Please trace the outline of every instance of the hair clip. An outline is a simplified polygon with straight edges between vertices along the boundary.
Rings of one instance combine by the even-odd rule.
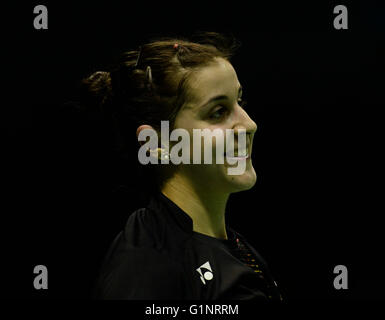
[[[134,68],[137,68],[138,66],[142,51],[142,46],[139,46],[139,51],[136,62]]]
[[[151,89],[152,85],[152,74],[151,67],[149,66],[147,66],[145,76],[147,89]]]

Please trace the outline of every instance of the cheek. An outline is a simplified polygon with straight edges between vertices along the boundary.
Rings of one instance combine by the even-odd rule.
[[[174,127],[184,129],[189,133],[190,149],[190,157],[192,162],[194,152],[194,148],[200,151],[201,155],[201,163],[203,163],[204,152],[211,152],[213,162],[215,162],[216,150],[223,154],[225,147],[226,130],[230,126],[218,126],[201,119],[195,119],[193,115],[185,111],[178,114],[175,120]],[[211,140],[211,148],[209,144],[205,144],[205,140],[204,133],[203,129],[208,129],[211,133],[215,130],[219,130],[219,139],[210,136]],[[198,129],[200,133],[201,137],[200,142],[200,146],[194,144],[194,129]],[[223,150],[223,152],[219,151]]]

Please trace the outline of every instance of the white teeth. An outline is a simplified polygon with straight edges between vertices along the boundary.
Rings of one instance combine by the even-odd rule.
[[[241,158],[248,157],[249,155],[249,149],[244,149],[246,150],[238,150],[238,152],[234,152],[234,153],[233,157],[230,158],[233,158],[239,157]],[[242,156],[238,156],[238,154],[242,154]],[[226,156],[227,156],[226,152],[225,155]]]
[[[232,158],[246,158],[250,156],[247,154],[243,156],[234,155],[234,157],[227,157],[231,159]]]

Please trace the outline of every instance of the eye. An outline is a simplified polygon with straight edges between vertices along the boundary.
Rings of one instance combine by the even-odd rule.
[[[247,101],[246,100],[238,99],[238,101],[239,105],[243,108],[245,108],[246,104],[247,106]]]
[[[210,119],[221,119],[227,111],[228,110],[224,107],[222,107],[218,109],[210,115]]]

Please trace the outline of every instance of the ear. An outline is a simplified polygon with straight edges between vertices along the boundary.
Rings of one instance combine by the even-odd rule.
[[[142,130],[146,129],[150,129],[155,130],[152,126],[148,125],[142,125],[138,127],[136,131],[136,135],[137,139],[138,140],[139,135]],[[138,141],[141,146],[142,145],[146,142],[144,141]]]

